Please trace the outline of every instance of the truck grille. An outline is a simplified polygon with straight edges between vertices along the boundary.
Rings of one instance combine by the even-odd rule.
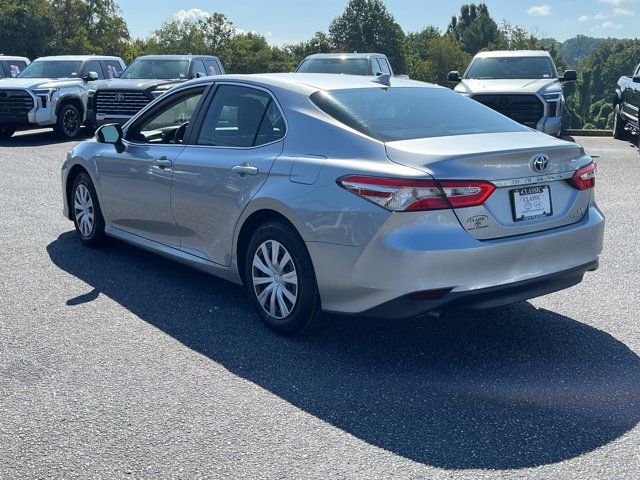
[[[534,95],[508,95],[485,94],[481,95],[473,95],[473,99],[522,124],[532,128],[536,128],[538,123],[544,117],[544,105],[540,99]]]
[[[96,114],[119,115],[132,116],[146,106],[151,100],[145,93],[141,92],[113,91],[104,91],[98,90],[96,93]]]
[[[9,116],[26,115],[34,106],[34,99],[26,90],[0,90],[0,116]]]

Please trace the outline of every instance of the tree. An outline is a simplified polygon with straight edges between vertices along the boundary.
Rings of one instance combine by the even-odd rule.
[[[447,85],[447,75],[449,71],[454,70],[464,71],[472,56],[463,51],[456,39],[449,35],[429,39],[425,43],[425,59],[416,56],[412,56],[409,66],[409,76],[414,79],[443,85]]]
[[[487,5],[482,3],[478,5],[474,4],[466,4],[462,6],[458,17],[453,16],[448,28],[446,31],[460,42],[464,50],[473,55],[482,50],[499,41],[499,33],[497,23],[490,17]]]
[[[283,72],[295,70],[295,61],[284,49],[269,46],[264,36],[251,32],[234,35],[230,40],[225,52],[224,61],[225,69],[229,72],[242,74],[272,72]]]
[[[386,8],[382,0],[350,0],[343,14],[335,18],[331,23],[329,29],[330,38],[339,51],[350,52],[356,51],[361,52],[373,52],[386,54],[397,74],[406,71],[406,62],[404,54],[404,44],[405,36],[403,30]]]
[[[0,0],[0,54],[25,56],[33,59],[53,52],[50,43],[50,37],[54,34],[55,28],[52,18],[53,14],[50,2],[46,0]]]
[[[312,54],[321,53],[330,53],[334,51],[335,47],[328,35],[322,32],[316,32],[312,38],[306,41],[300,42],[296,44],[291,44],[284,47],[287,53],[292,56],[296,64],[298,64],[306,57]]]

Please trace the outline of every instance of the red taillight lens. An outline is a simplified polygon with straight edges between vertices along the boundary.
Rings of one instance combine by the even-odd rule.
[[[579,190],[584,190],[592,188],[595,186],[595,179],[597,171],[597,163],[592,163],[580,169],[575,172],[570,182]]]
[[[466,181],[448,180],[444,181],[404,179],[362,176],[347,176],[338,180],[339,185],[351,192],[392,211],[415,211],[434,210],[475,206],[483,204],[495,190],[495,186],[489,182],[479,181]]]

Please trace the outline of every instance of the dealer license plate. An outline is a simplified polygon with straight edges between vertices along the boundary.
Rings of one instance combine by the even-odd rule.
[[[552,206],[550,188],[547,184],[542,186],[535,186],[519,188],[520,189],[510,190],[514,221],[520,221],[536,219],[551,216],[552,214]]]

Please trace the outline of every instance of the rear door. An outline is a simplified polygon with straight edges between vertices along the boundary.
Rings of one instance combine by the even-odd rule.
[[[175,162],[171,198],[171,206],[181,237],[181,250],[227,267],[231,263],[233,234],[239,217],[248,203],[266,180],[276,157],[282,152],[283,140],[286,130],[285,121],[280,109],[271,93],[254,86],[224,83],[217,86],[207,109],[203,109],[182,154]]]

